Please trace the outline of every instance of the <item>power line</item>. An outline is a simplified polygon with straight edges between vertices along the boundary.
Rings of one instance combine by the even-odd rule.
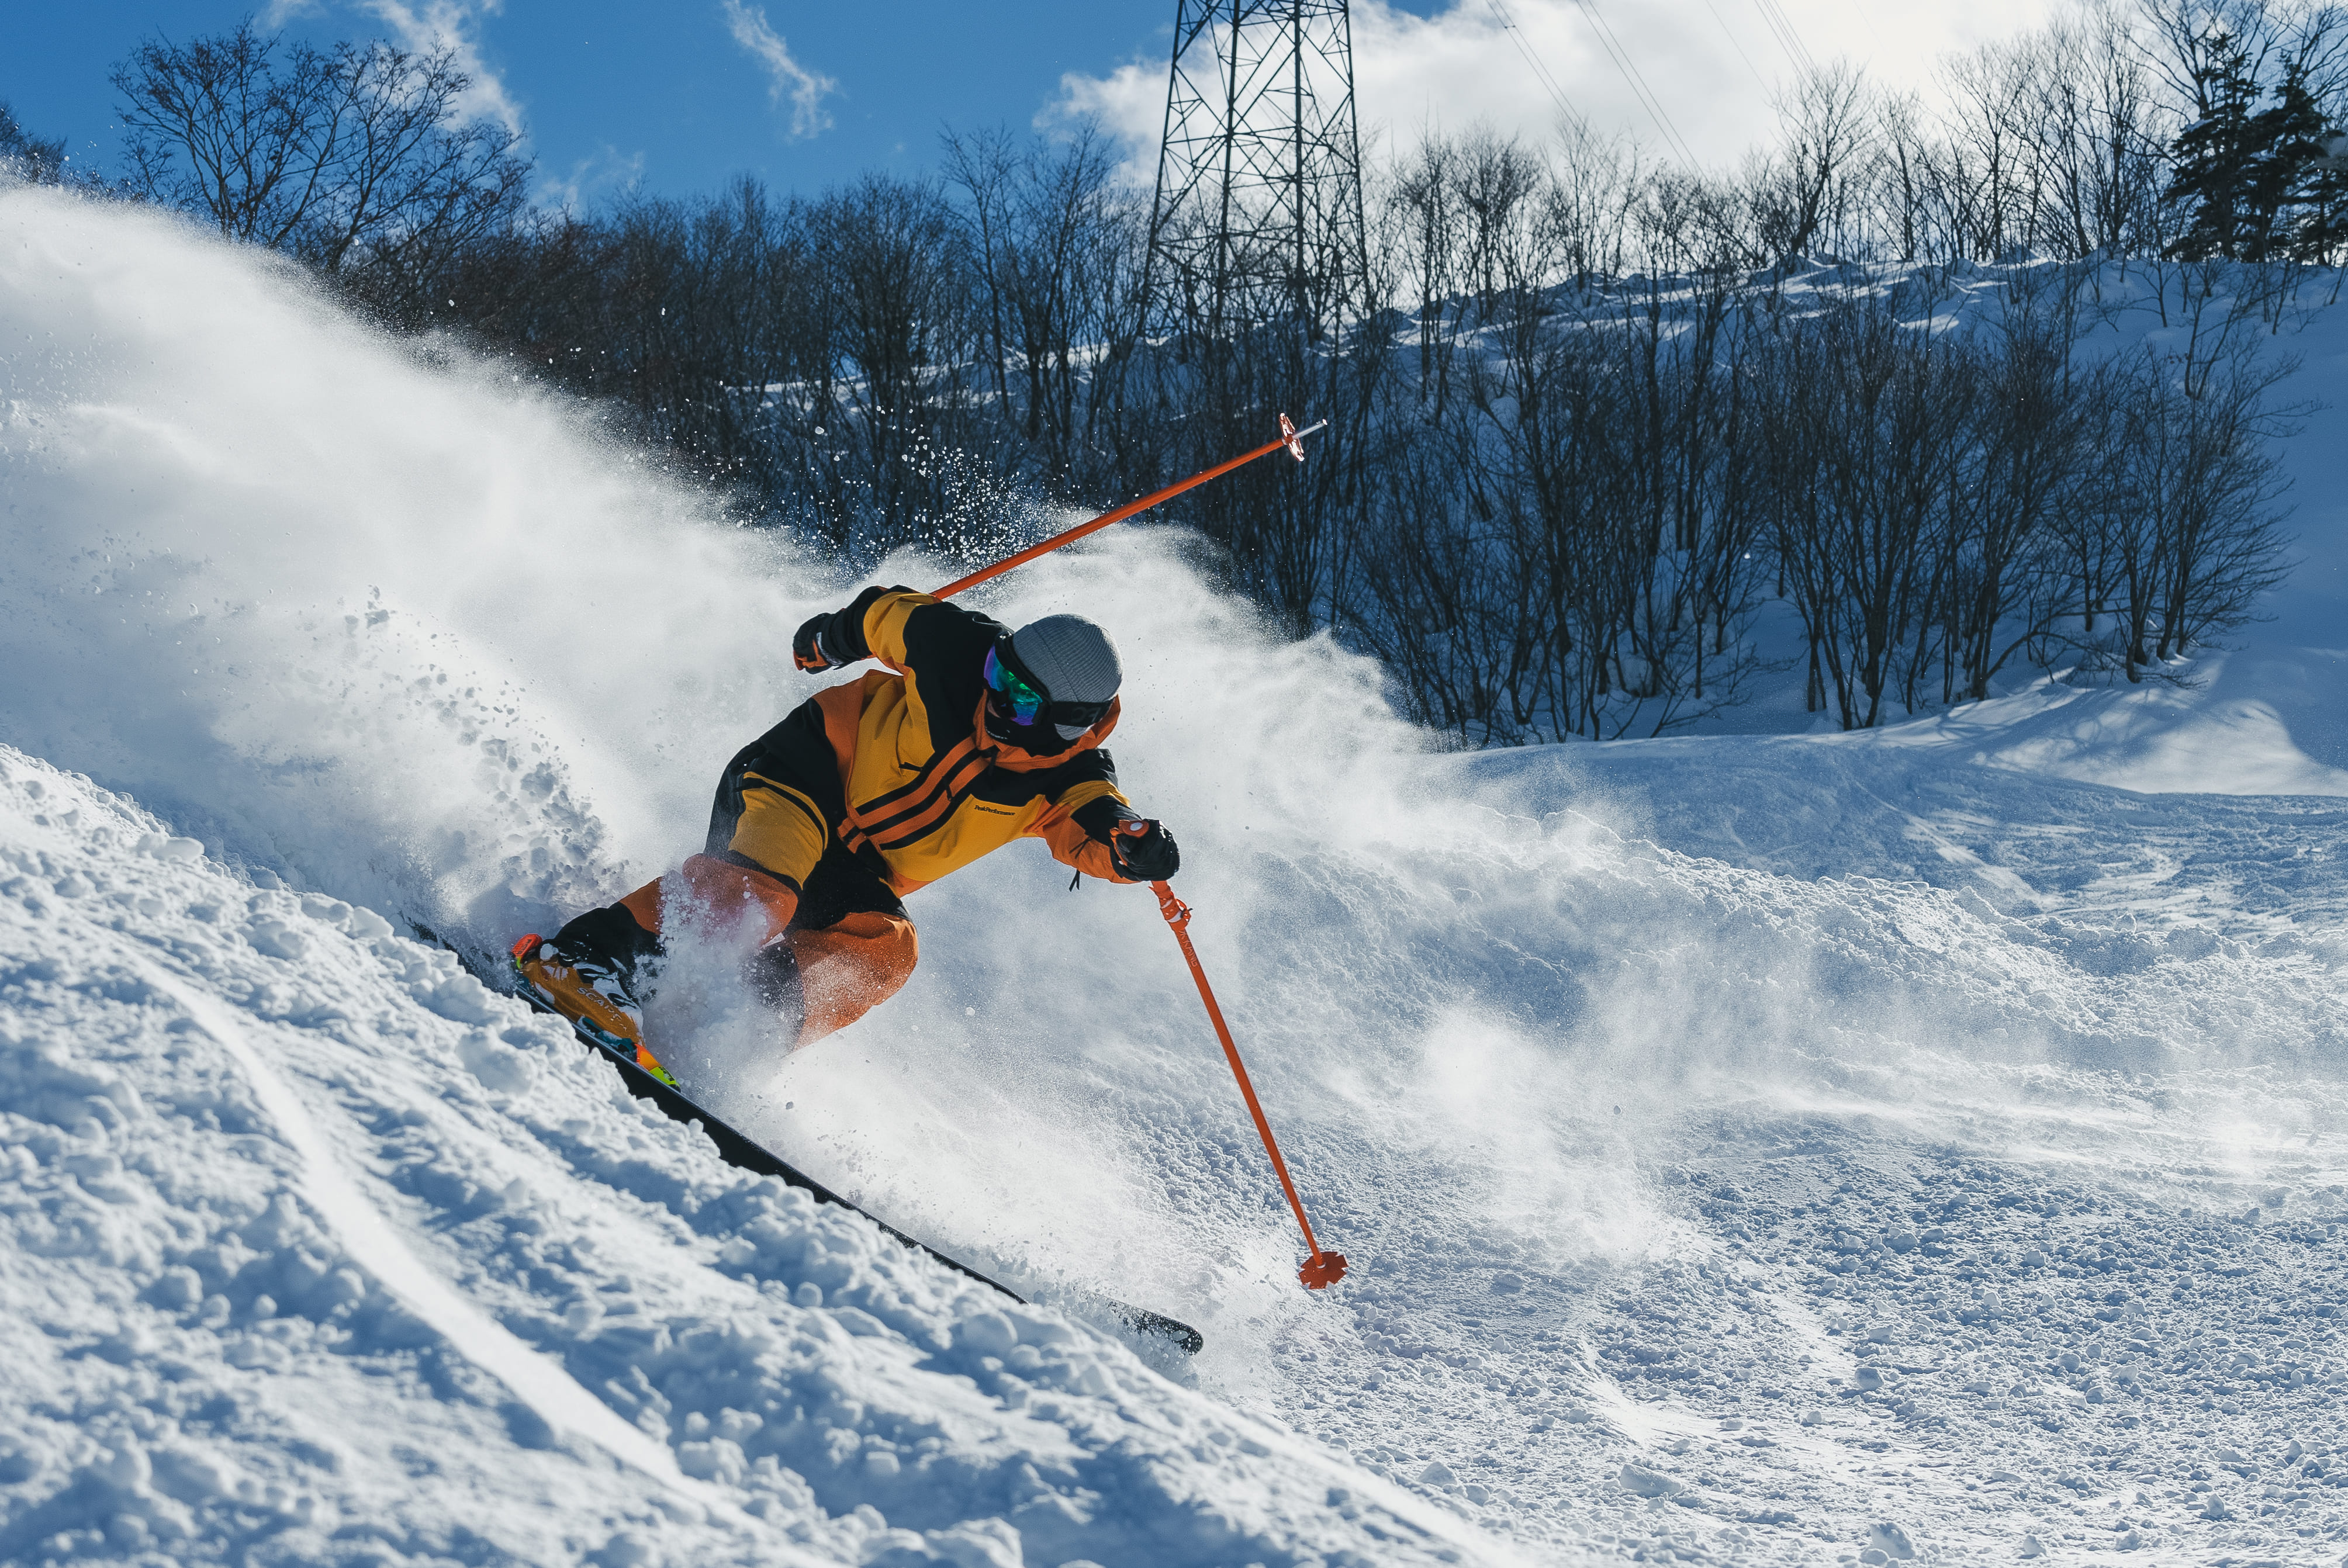
[[[1704,0],[1706,5],[1725,36],[1756,80],[1767,93],[1771,87],[1751,58],[1712,0]]]
[[[1818,75],[1818,62],[1810,55],[1810,45],[1807,45],[1790,16],[1787,16],[1782,0],[1753,0],[1759,6],[1789,61],[1794,61],[1794,69],[1808,75]]]
[[[1797,31],[1777,0],[1755,0],[1756,5],[1769,30],[1800,76],[1814,76],[1818,74],[1818,67]]]
[[[1595,30],[1607,55],[1668,142],[1676,149],[1681,159],[1693,169],[1698,165],[1691,148],[1678,133],[1658,98],[1644,81],[1628,54],[1591,0],[1578,0]]]
[[[1570,120],[1579,128],[1586,128],[1587,121],[1568,97],[1553,77],[1530,48],[1520,27],[1498,0],[1488,0],[1488,5],[1537,78]]]

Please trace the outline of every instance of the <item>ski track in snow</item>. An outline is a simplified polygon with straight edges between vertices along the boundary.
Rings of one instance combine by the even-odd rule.
[[[704,1507],[728,1508],[680,1473],[671,1454],[629,1426],[563,1373],[455,1292],[420,1262],[338,1168],[319,1129],[291,1089],[257,1052],[227,1009],[151,965],[135,971],[180,1007],[234,1058],[279,1133],[298,1153],[304,1168],[299,1196],[324,1221],[329,1235],[347,1248],[355,1265],[379,1281],[452,1348],[502,1381],[553,1430],[572,1430]],[[59,924],[78,936],[69,917]]]
[[[498,1562],[1220,1564],[1477,1561],[2143,1561],[2338,1563],[2348,1547],[2341,1324],[2347,759],[2333,558],[2304,567],[2298,625],[2225,661],[2207,692],[2031,690],[1875,736],[1730,736],[1443,757],[1388,713],[1373,671],[1321,643],[1279,645],[1146,528],[1040,562],[982,598],[1004,620],[1080,607],[1114,627],[1129,674],[1117,753],[1129,792],[1181,834],[1195,938],[1323,1239],[1355,1261],[1336,1291],[1298,1290],[1296,1238],[1179,960],[1147,895],[1087,886],[1015,849],[914,897],[923,962],[901,997],[819,1049],[696,1088],[819,1179],[1045,1303],[1024,1309],[781,1186],[727,1170],[568,1040],[395,928],[433,933],[480,961],[695,848],[717,766],[808,693],[780,640],[848,587],[604,447],[584,419],[462,361],[438,369],[339,320],[277,272],[150,215],[0,190],[0,487],[13,552],[0,586],[0,1561]],[[1210,1344],[1194,1364],[1146,1363],[1087,1318],[1101,1290],[1198,1322]],[[942,564],[905,557],[877,579],[935,581]],[[2310,364],[2348,376],[2329,326]]]

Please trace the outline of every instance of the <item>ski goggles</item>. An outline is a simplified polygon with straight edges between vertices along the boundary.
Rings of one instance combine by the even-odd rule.
[[[1071,738],[1100,721],[1110,704],[1051,702],[1047,691],[1013,665],[997,646],[987,652],[983,673],[986,686],[1003,699],[1015,723],[1023,726],[1049,722]]]

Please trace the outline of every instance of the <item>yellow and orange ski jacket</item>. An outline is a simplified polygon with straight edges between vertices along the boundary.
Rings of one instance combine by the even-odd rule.
[[[1113,761],[1100,746],[1120,716],[1117,702],[1095,726],[1059,752],[1042,756],[993,739],[985,728],[984,659],[1006,628],[987,617],[908,589],[868,589],[825,624],[822,645],[843,663],[873,657],[886,667],[817,694],[826,757],[771,755],[777,764],[762,772],[759,759],[746,754],[729,848],[798,887],[833,841],[867,862],[877,853],[890,886],[901,897],[1020,837],[1041,837],[1059,861],[1093,876],[1120,882],[1108,845],[1116,823],[1137,815],[1118,789]],[[761,743],[805,753],[815,744],[814,725],[787,722]],[[809,771],[828,762],[836,771],[840,793],[809,787]]]

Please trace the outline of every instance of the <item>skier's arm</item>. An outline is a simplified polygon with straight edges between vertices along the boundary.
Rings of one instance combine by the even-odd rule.
[[[916,682],[934,711],[942,700],[947,709],[959,712],[978,701],[983,656],[1007,629],[989,617],[908,588],[869,588],[842,610],[808,620],[794,640],[794,659],[801,670],[815,672],[870,658]]]
[[[1132,810],[1110,780],[1100,780],[1076,784],[1065,791],[1035,825],[1034,833],[1044,839],[1057,860],[1086,875],[1111,881],[1128,881],[1117,873],[1110,840],[1115,824]]]
[[[809,618],[799,629],[793,641],[794,661],[800,670],[812,673],[878,656],[901,670],[901,610],[895,615],[895,635],[884,636],[882,647],[874,645],[868,632],[869,617],[882,600],[910,600],[926,603],[937,601],[905,587],[872,587],[862,591],[845,608]],[[894,646],[900,657],[891,658],[886,649]]]
[[[1056,858],[1083,873],[1114,882],[1145,882],[1171,876],[1179,866],[1179,855],[1170,834],[1159,823],[1142,818],[1109,780],[1069,787],[1034,830],[1048,843]]]

